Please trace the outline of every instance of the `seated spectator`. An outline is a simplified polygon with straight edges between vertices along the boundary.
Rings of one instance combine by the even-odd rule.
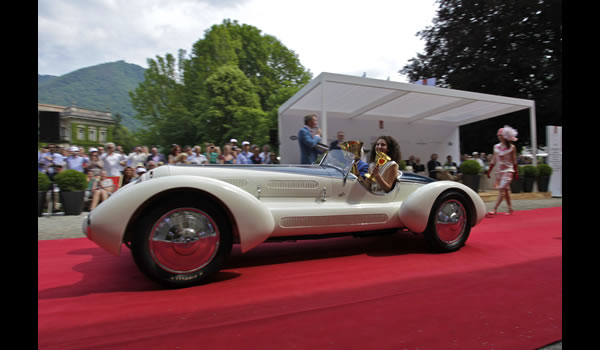
[[[123,174],[125,175],[123,175],[120,187],[122,187],[128,184],[134,180],[135,178],[135,172],[133,167],[129,166],[128,166],[124,169]]]
[[[440,167],[441,167],[441,162],[437,161],[438,157],[439,156],[435,153],[431,155],[431,159],[430,160],[427,164],[428,174],[429,172],[429,177],[433,179],[437,179],[437,175],[438,169],[435,168]]]
[[[414,172],[418,174],[420,173],[424,173],[425,171],[425,165],[420,163],[422,162],[421,161],[419,157],[416,157],[415,160],[415,164],[416,164],[413,169],[414,169]]]
[[[95,174],[93,170],[88,170],[87,173],[87,185],[86,189],[84,193],[84,204],[87,209],[92,199],[92,189],[98,179]]]
[[[187,154],[185,153],[179,153],[175,159],[174,165],[175,164],[189,164],[189,162],[187,160]]]
[[[443,166],[445,170],[449,170],[448,171],[451,175],[455,175],[458,168],[457,164],[455,162],[454,163],[451,155],[448,155],[447,157],[447,161]]]
[[[146,168],[142,166],[138,166],[136,169],[136,179],[143,175],[143,174],[147,172],[147,170]]]
[[[112,180],[107,177],[107,173],[104,169],[103,171],[101,171],[100,179],[93,184],[92,189],[92,202],[90,206],[90,211],[94,210],[98,204],[106,200],[114,191],[114,184]]]
[[[275,152],[271,152],[270,155],[270,164],[280,164],[280,162],[278,158],[277,159],[277,154]]]

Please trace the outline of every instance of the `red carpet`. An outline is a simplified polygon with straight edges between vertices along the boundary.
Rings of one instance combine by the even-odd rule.
[[[266,243],[242,256],[235,245],[232,258],[213,284],[178,290],[163,290],[147,280],[137,269],[127,248],[116,258],[84,238],[38,241],[38,344],[40,349],[347,349],[532,349],[560,340],[562,336],[562,207],[517,212],[512,216],[487,218],[473,230],[466,246],[454,254],[429,254],[422,238],[409,233],[359,239],[345,238],[287,243]]]

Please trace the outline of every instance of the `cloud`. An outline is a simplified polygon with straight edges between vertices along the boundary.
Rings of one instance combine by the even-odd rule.
[[[359,75],[365,72],[371,77],[398,79],[397,71],[424,46],[414,34],[431,24],[435,11],[434,1],[374,0],[368,2],[352,0],[315,0],[291,1],[269,0],[94,0],[39,0],[38,6],[38,73],[61,75],[81,68],[106,62],[121,60],[147,67],[146,59],[169,53],[176,54],[180,48],[189,53],[193,44],[204,36],[205,30],[227,18],[255,26],[264,33],[275,36],[287,47],[298,55],[302,64],[316,75],[322,71]]]

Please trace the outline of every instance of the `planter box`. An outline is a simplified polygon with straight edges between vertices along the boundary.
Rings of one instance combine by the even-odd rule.
[[[41,217],[45,206],[46,202],[47,191],[38,191],[38,217]]]
[[[533,177],[524,177],[523,179],[524,183],[523,187],[523,191],[527,193],[528,192],[532,192],[533,190],[533,185],[535,181],[535,178]]]
[[[521,193],[523,188],[523,178],[521,177],[520,176],[518,180],[514,180],[514,178],[510,185],[511,189],[511,193]]]
[[[65,215],[79,215],[82,213],[84,205],[84,191],[79,191],[75,192],[61,192],[61,199]]]
[[[539,177],[538,178],[538,191],[541,192],[548,192],[549,182],[550,176],[541,176]]]
[[[462,181],[463,179],[463,184],[467,186],[477,193],[479,192],[480,179],[480,175],[464,175],[463,173]]]

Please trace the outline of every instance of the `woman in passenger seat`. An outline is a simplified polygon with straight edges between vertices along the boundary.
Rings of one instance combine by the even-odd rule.
[[[367,181],[363,182],[370,191],[377,193],[386,193],[392,190],[399,174],[399,166],[397,162],[400,160],[400,151],[399,146],[396,140],[390,136],[379,136],[372,148],[369,158],[369,173],[371,176],[372,181]],[[391,160],[382,165],[377,165],[377,151],[385,153]]]

